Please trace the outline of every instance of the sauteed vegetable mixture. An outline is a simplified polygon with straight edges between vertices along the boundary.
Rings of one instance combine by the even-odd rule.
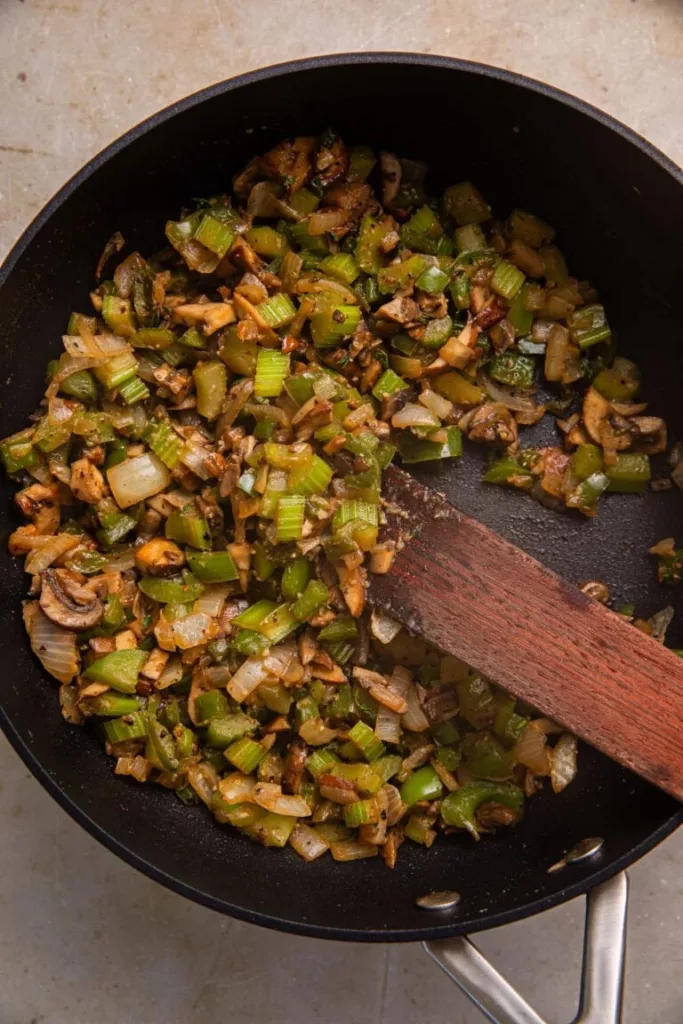
[[[4,468],[22,484],[15,500],[27,521],[9,539],[32,581],[24,616],[33,651],[59,683],[62,714],[72,724],[94,723],[120,775],[159,783],[267,846],[291,846],[308,861],[330,850],[337,861],[382,855],[392,867],[404,838],[429,847],[440,831],[467,830],[473,837],[520,821],[524,803],[548,778],[557,793],[576,775],[576,740],[449,656],[444,656],[366,605],[366,572],[389,572],[396,549],[383,536],[382,472],[397,454],[404,464],[462,457],[464,440],[492,445],[484,482],[518,487],[547,504],[593,516],[604,491],[641,491],[650,479],[649,456],[666,448],[666,425],[637,402],[640,376],[633,362],[617,357],[607,317],[592,286],[571,276],[548,223],[519,209],[500,222],[473,184],[460,181],[435,198],[425,191],[425,165],[343,142],[332,132],[283,142],[248,165],[233,181],[232,193],[205,200],[166,225],[167,247],[148,259],[132,251],[103,279],[125,240],[113,235],[100,260],[90,314],[72,313],[59,357],[49,364],[46,396],[30,427],[0,443]],[[519,430],[554,414],[561,438],[553,447],[522,447]],[[589,593],[606,600],[606,589],[592,582]]]

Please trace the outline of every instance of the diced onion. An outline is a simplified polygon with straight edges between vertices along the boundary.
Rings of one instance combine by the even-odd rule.
[[[536,775],[545,776],[550,773],[550,756],[546,746],[546,735],[531,723],[525,729],[513,749],[513,756],[516,761],[526,766]]]
[[[401,718],[399,714],[381,705],[378,709],[375,726],[375,734],[381,741],[395,744],[400,742],[401,732]]]
[[[520,412],[534,412],[537,408],[536,403],[532,397],[518,394],[502,385],[498,384],[486,377],[482,377],[484,385],[489,396],[495,401],[503,405],[510,410]]]
[[[231,679],[227,687],[228,694],[236,701],[240,703],[271,675],[262,658],[249,657],[238,669]]]
[[[550,771],[552,788],[555,793],[559,793],[574,780],[577,770],[577,763],[578,741],[572,734],[564,733],[557,742],[551,753],[551,767]]]
[[[287,816],[302,817],[310,816],[312,811],[305,799],[300,796],[282,794],[281,786],[271,783],[257,783],[254,792],[254,800],[258,805],[271,812]]]
[[[394,785],[387,783],[383,788],[387,798],[387,825],[391,827],[396,824],[403,816],[407,810],[407,806],[401,799],[399,790]]]
[[[218,781],[218,789],[221,797],[227,804],[236,804],[244,802],[253,802],[254,798],[254,791],[257,784],[256,779],[245,775],[239,772],[235,772]]]
[[[107,557],[105,572],[122,572],[135,567],[135,558],[134,549],[131,547],[118,552],[113,553]]]
[[[207,459],[216,457],[213,453],[201,445],[187,442],[180,457],[181,462],[194,473],[203,480],[208,480],[212,475],[207,467]]]
[[[273,648],[262,658],[267,672],[286,682],[298,682],[303,673],[303,667],[299,659],[296,643],[290,641]]]
[[[217,619],[221,614],[227,598],[231,592],[231,586],[228,584],[215,584],[206,586],[204,593],[195,602],[193,608],[194,612],[200,612]]]
[[[151,770],[151,765],[142,755],[128,756],[118,757],[114,770],[116,775],[129,776],[134,778],[141,783],[145,782]]]
[[[68,354],[73,357],[102,360],[131,351],[130,347],[123,338],[113,335],[94,335],[90,338],[84,338],[79,335],[64,335],[62,341]]]
[[[182,679],[183,673],[183,667],[179,656],[172,656],[167,662],[156,684],[156,689],[165,689],[176,684]]]
[[[218,786],[219,778],[215,768],[207,762],[203,762],[199,764],[192,764],[187,767],[187,775],[188,781],[194,791],[197,795],[207,807],[211,807],[213,794],[216,790]]]
[[[64,424],[73,417],[74,411],[73,406],[68,403],[64,400],[58,397],[53,397],[48,402],[48,419],[51,426],[59,426]]]
[[[330,849],[333,857],[336,861],[350,861],[377,856],[379,851],[378,846],[366,843],[361,841],[351,839],[335,842],[330,845]]]
[[[319,746],[329,743],[336,738],[337,734],[336,730],[328,728],[319,716],[316,716],[306,720],[301,726],[299,730],[299,736],[308,744],[312,746]]]
[[[173,631],[173,626],[165,617],[162,611],[154,628],[154,634],[159,646],[163,651],[172,652],[176,650],[176,643]]]
[[[387,615],[377,609],[373,608],[371,612],[370,627],[373,636],[384,644],[388,644],[395,638],[402,628],[401,624],[392,619]]]
[[[405,697],[408,707],[408,711],[404,713],[401,720],[404,728],[409,731],[418,732],[422,732],[429,728],[429,722],[424,713],[420,705],[415,685],[410,679],[405,692]],[[397,674],[396,668],[392,677],[392,682],[395,682]]]
[[[310,862],[322,855],[330,848],[330,844],[314,829],[300,821],[295,827],[290,837],[289,842],[293,849],[306,861]]]
[[[429,409],[416,403],[407,403],[404,407],[394,414],[391,421],[393,427],[398,428],[421,427],[432,427],[437,428],[441,425],[437,416]]]
[[[173,637],[177,646],[183,651],[207,642],[216,636],[218,629],[217,622],[202,612],[194,612],[172,623]]]
[[[419,396],[418,401],[433,413],[441,420],[445,420],[449,416],[453,409],[453,403],[446,399],[432,390],[425,390]]]
[[[46,392],[46,396],[48,400],[56,396],[63,381],[76,372],[89,369],[100,364],[101,358],[80,357],[72,356],[66,354],[61,357],[58,371],[52,378]]]
[[[171,477],[164,463],[152,453],[145,454],[126,460],[108,470],[107,478],[115,499],[120,508],[126,508],[162,491],[169,485]]]
[[[31,551],[25,560],[24,567],[26,572],[36,575],[40,573],[68,551],[77,546],[81,540],[81,535],[62,533],[50,538],[49,542]]]
[[[72,632],[56,625],[43,614],[37,601],[26,603],[23,610],[24,623],[28,633],[32,649],[48,672],[63,684],[69,683],[79,672],[79,657],[76,642],[76,635]]]

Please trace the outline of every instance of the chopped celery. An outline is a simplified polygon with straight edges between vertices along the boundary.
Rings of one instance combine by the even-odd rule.
[[[517,388],[528,389],[533,388],[536,369],[536,360],[531,357],[509,351],[494,356],[489,365],[489,372],[491,377],[500,382]]]
[[[262,302],[256,307],[257,311],[269,326],[274,329],[278,329],[287,325],[293,321],[297,313],[297,310],[289,296],[283,293],[279,293],[272,296],[268,299]]]
[[[381,399],[390,395],[397,391],[405,389],[410,385],[391,369],[386,369],[377,381],[372,389],[372,393],[375,398]]]
[[[134,693],[140,671],[148,656],[147,652],[139,649],[131,650],[117,650],[98,659],[87,668],[83,674],[87,679],[105,684],[122,693]]]
[[[397,438],[398,447],[403,463],[407,464],[462,456],[462,436],[460,430],[456,427],[446,427],[447,442],[433,442],[427,439],[419,438],[407,431],[400,431]]]
[[[292,494],[302,494],[307,495],[324,494],[330,484],[333,474],[333,470],[331,466],[315,454],[310,460],[294,467],[290,471],[287,486],[288,491]]]
[[[513,264],[502,259],[496,266],[491,282],[491,287],[495,293],[508,300],[512,300],[520,290],[525,280],[525,275]]]
[[[259,225],[251,228],[245,233],[244,238],[260,256],[270,259],[283,255],[289,250],[289,243],[285,235],[266,225]]]
[[[345,305],[338,305],[332,308],[327,308],[313,314],[311,318],[311,335],[316,348],[327,348],[336,346],[341,340],[353,334],[361,319],[361,311],[359,306]]]
[[[443,202],[445,211],[458,225],[479,224],[491,218],[491,209],[474,185],[466,181],[447,188],[444,193]]]
[[[227,372],[225,364],[218,360],[210,360],[196,364],[193,373],[195,384],[198,413],[210,421],[216,419],[220,413],[222,405],[227,393]]]
[[[239,577],[239,573],[232,557],[228,551],[219,551],[215,552],[186,550],[186,556],[188,565],[192,573],[201,581],[211,583],[218,583],[236,581]]]
[[[360,269],[354,258],[351,254],[341,252],[334,255],[330,255],[321,262],[320,267],[321,271],[326,275],[347,285],[351,285],[355,281],[358,276]]]
[[[301,495],[285,495],[279,499],[276,516],[277,537],[278,541],[285,542],[300,539],[302,535],[305,509],[305,497]]]
[[[166,520],[165,533],[166,538],[186,544],[191,547],[204,550],[211,548],[211,536],[205,519],[192,510],[187,509],[183,511],[172,511]]]
[[[260,348],[258,352],[255,374],[254,392],[256,396],[262,398],[279,396],[282,391],[285,379],[289,372],[289,356],[273,349]]]

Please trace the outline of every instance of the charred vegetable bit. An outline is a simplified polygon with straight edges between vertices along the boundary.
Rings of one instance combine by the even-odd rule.
[[[484,482],[518,488],[551,505],[594,516],[598,502],[609,492],[640,492],[650,482],[650,457],[666,450],[666,425],[639,401],[640,375],[635,364],[617,355],[608,315],[590,285],[571,276],[548,223],[520,209],[499,221],[472,182],[456,180],[439,198],[425,190],[424,166],[326,134],[283,141],[237,174],[228,193],[197,202],[164,226],[168,246],[148,258],[131,251],[114,267],[125,241],[119,236],[104,249],[113,275],[93,292],[94,315],[74,311],[65,327],[62,351],[49,366],[46,396],[28,428],[0,441],[0,461],[21,487],[15,500],[26,521],[10,538],[11,553],[25,556],[32,590],[23,612],[33,651],[60,684],[60,706],[69,723],[94,723],[119,774],[173,789],[183,803],[203,803],[218,822],[276,849],[288,844],[307,861],[327,853],[341,861],[382,855],[392,867],[404,838],[428,848],[445,831],[479,835],[520,821],[524,802],[548,777],[557,792],[575,776],[576,743],[462,663],[436,650],[366,604],[367,572],[388,572],[396,551],[383,536],[382,474],[396,455],[406,464],[461,458],[469,441],[491,446]],[[557,444],[525,449],[519,433],[549,414],[557,420]],[[656,547],[662,582],[678,582],[683,560],[673,541]],[[662,640],[670,617],[666,610],[639,626]],[[606,601],[610,592],[594,580],[585,592]]]

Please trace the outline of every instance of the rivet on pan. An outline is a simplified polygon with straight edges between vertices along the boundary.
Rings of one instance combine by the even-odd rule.
[[[579,842],[567,852],[565,856],[559,861],[548,868],[548,873],[552,873],[562,869],[569,864],[577,863],[595,856],[602,848],[604,844],[604,839],[600,837],[589,837]]]
[[[414,901],[419,908],[427,910],[446,910],[454,908],[459,902],[461,897],[459,893],[454,891],[432,891]]]

